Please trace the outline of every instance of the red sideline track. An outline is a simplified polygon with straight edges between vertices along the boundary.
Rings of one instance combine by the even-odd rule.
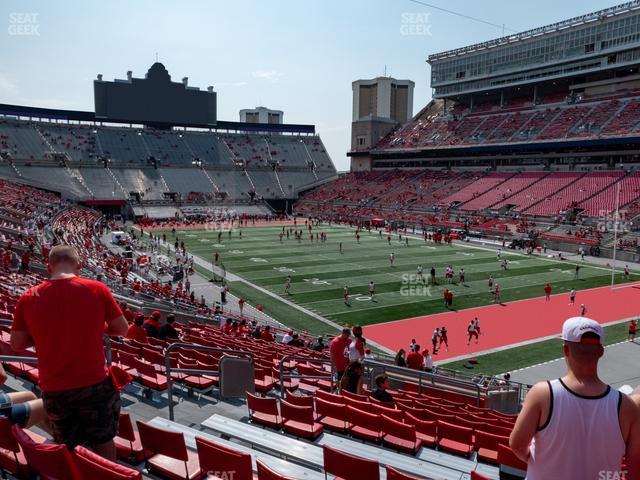
[[[636,316],[639,312],[638,303],[640,292],[635,286],[613,290],[609,287],[599,287],[577,292],[575,306],[569,306],[569,293],[552,295],[549,303],[542,297],[511,302],[500,305],[491,305],[412,318],[368,326],[364,327],[364,336],[395,351],[403,348],[407,351],[412,338],[415,338],[422,348],[432,349],[431,336],[435,328],[445,326],[448,332],[449,350],[445,351],[444,346],[433,358],[437,361],[459,356],[480,353],[484,351],[554,335],[559,335],[564,321],[571,316],[580,316],[580,305],[584,303],[587,309],[586,316],[603,324]],[[471,346],[467,346],[467,326],[473,317],[479,317],[481,326],[481,333],[478,345],[472,340]]]

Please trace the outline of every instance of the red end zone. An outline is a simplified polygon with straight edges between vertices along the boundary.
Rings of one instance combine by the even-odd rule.
[[[551,296],[551,300],[547,302],[544,297],[517,301],[500,305],[493,305],[412,318],[364,327],[364,336],[395,351],[401,348],[408,349],[411,339],[415,338],[422,348],[432,349],[431,336],[435,328],[445,326],[448,332],[449,351],[445,352],[444,346],[433,358],[437,361],[459,356],[479,353],[484,351],[529,341],[540,338],[560,334],[563,322],[568,318],[580,315],[580,305],[584,303],[587,309],[586,316],[603,324],[637,316],[639,311],[640,290],[633,284],[613,290],[609,287],[601,287],[577,292],[575,306],[569,306],[569,293],[564,293]],[[473,317],[479,317],[481,326],[481,333],[478,344],[473,339],[471,345],[467,346],[467,326]]]

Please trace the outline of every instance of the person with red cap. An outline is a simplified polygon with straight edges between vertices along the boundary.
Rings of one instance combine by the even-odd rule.
[[[585,317],[572,317],[565,321],[562,331],[563,353],[568,370],[566,375],[558,379],[539,383],[530,389],[510,437],[510,445],[514,453],[528,464],[527,480],[567,479],[640,478],[640,413],[636,404],[626,395],[604,383],[598,376],[598,363],[604,352],[604,330],[598,322]],[[623,458],[628,470],[624,477],[621,469]]]

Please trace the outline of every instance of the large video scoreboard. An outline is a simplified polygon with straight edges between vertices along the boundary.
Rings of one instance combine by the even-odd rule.
[[[105,121],[126,121],[156,126],[187,125],[207,127],[216,125],[216,94],[211,87],[205,91],[187,85],[187,81],[173,83],[165,67],[160,63],[154,63],[144,78],[134,78],[129,74],[127,80],[103,81],[100,76],[94,83],[95,117]]]

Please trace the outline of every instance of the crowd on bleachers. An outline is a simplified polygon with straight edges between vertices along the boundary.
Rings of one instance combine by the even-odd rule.
[[[638,90],[608,96],[583,97],[560,95],[556,97],[550,96],[536,105],[523,99],[512,101],[501,107],[490,104],[473,105],[473,108],[460,104],[438,114],[428,113],[423,117],[412,120],[387,134],[373,148],[380,151],[424,148],[465,146],[477,144],[488,144],[596,138],[633,135],[638,126]]]

